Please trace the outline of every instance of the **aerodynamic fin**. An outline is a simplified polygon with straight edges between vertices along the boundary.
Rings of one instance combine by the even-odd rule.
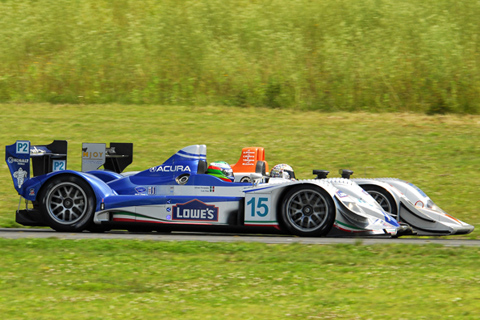
[[[24,182],[30,179],[30,141],[22,140],[17,140],[14,144],[6,146],[5,160],[6,160],[8,166],[13,180],[14,186],[18,193],[21,194],[22,186]]]
[[[67,141],[61,140],[56,140],[48,145],[31,145],[30,141],[26,140],[17,140],[14,144],[6,146],[6,154],[5,158],[10,171],[14,186],[18,193],[21,194],[22,187],[26,181],[30,179],[31,170],[30,167],[30,163],[32,163],[33,171],[33,175],[37,176],[56,171],[66,170],[67,158]]]
[[[102,165],[107,170],[119,173],[123,172],[126,167],[132,163],[133,159],[133,143],[110,143],[110,146],[107,148],[105,143],[82,143],[82,171],[84,172],[98,170]]]

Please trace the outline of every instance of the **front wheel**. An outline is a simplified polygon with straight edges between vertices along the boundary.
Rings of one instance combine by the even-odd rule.
[[[381,187],[373,185],[365,185],[361,187],[368,193],[377,201],[384,211],[388,212],[390,215],[398,221],[398,211],[396,203],[392,195],[388,191]]]
[[[318,187],[309,185],[307,186],[300,185],[293,188],[287,192],[282,203],[280,214],[280,220],[283,226],[291,233],[298,236],[306,236],[315,237],[324,236],[328,234],[332,227],[335,219],[335,207],[331,196],[325,191]]]
[[[95,196],[90,186],[81,178],[74,176],[58,176],[47,183],[40,196],[40,205],[42,213],[44,219],[51,228],[57,231],[68,232],[80,232],[88,228],[91,223],[95,207]]]

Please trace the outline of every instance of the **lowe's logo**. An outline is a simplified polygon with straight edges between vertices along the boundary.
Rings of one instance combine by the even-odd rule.
[[[208,205],[196,199],[186,203],[173,206],[173,220],[208,221],[218,221],[218,216],[219,208],[214,205]]]

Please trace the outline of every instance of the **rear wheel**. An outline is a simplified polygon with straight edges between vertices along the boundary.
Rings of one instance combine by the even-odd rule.
[[[287,192],[284,198],[280,212],[280,220],[285,228],[292,234],[300,236],[309,236],[313,237],[324,236],[331,230],[335,219],[335,209],[333,201],[330,195],[325,191],[318,187],[310,185],[305,186],[301,185],[293,188]]]
[[[95,207],[95,196],[89,185],[82,179],[75,176],[59,176],[48,182],[41,194],[40,199],[40,205],[42,213],[44,219],[51,228],[57,231],[70,232],[79,232],[88,228],[91,223]]]
[[[380,205],[384,211],[388,212],[394,219],[398,220],[398,211],[396,203],[392,195],[386,190],[384,188],[373,185],[365,185],[361,186],[364,190],[370,194]]]

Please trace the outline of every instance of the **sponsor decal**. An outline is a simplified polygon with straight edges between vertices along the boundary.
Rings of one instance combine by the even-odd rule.
[[[105,144],[99,143],[82,143],[82,171],[87,171],[96,170],[100,167],[105,163]]]
[[[338,197],[339,196],[341,198],[349,197],[348,196],[348,195],[340,190],[339,189],[336,193]]]
[[[197,186],[196,185],[195,190],[197,190],[202,193],[206,193],[215,192],[215,187],[213,186]]]
[[[7,160],[7,162],[11,164],[16,163],[18,165],[28,165],[29,163],[29,159],[22,159],[10,157]]]
[[[28,172],[26,171],[21,168],[20,168],[15,172],[13,174],[13,178],[17,179],[17,182],[18,188],[21,188],[24,182],[28,175]]]
[[[104,153],[103,152],[93,151],[88,151],[88,147],[86,148],[82,148],[82,157],[83,159],[96,160],[102,160],[103,158]]]
[[[149,188],[148,186],[148,195],[152,195],[156,194],[156,188],[154,186],[150,186]]]
[[[136,195],[146,195],[147,189],[145,187],[141,186],[137,186],[135,189]]]
[[[186,203],[174,205],[172,208],[173,210],[173,220],[203,221],[218,221],[218,216],[219,208],[214,205],[210,205],[206,204],[196,199]]]
[[[31,188],[30,190],[29,188],[29,196],[34,196],[35,194],[35,189]]]
[[[15,145],[15,152],[18,154],[29,154],[30,152],[30,142],[28,141],[17,141]]]
[[[177,165],[174,166],[170,165],[162,165],[154,167],[153,167],[148,170],[151,172],[191,172],[191,170],[189,166]]]
[[[53,172],[61,171],[66,170],[66,161],[64,160],[53,160],[52,163],[53,168],[52,169]]]
[[[249,151],[245,151],[242,156],[243,161],[242,165],[247,166],[251,166],[255,165],[255,160],[254,162],[255,156],[255,152],[248,150]]]

